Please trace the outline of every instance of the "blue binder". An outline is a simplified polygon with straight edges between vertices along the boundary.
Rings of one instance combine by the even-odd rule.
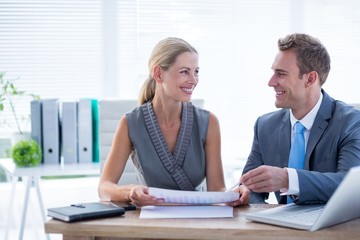
[[[43,150],[44,164],[59,164],[60,160],[60,135],[59,112],[59,103],[58,99],[42,99],[42,120],[43,126],[42,130],[43,142]]]
[[[68,102],[63,102],[62,105],[61,131],[62,135],[61,140],[62,138],[62,148],[63,158],[64,164],[73,164],[78,162],[78,140],[77,121],[78,123],[77,102],[75,101],[70,101]]]
[[[93,129],[92,106],[92,99],[80,99],[78,103],[78,140],[79,162],[82,163],[91,163],[93,158]]]
[[[31,118],[31,138],[37,142],[41,148],[43,153],[43,148],[42,129],[42,104],[41,100],[32,100],[30,104]],[[42,161],[43,163],[43,158]]]

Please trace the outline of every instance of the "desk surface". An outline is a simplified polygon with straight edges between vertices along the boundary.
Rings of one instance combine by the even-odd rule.
[[[16,167],[12,159],[8,158],[2,158],[0,161],[0,167],[13,176],[21,177],[24,176],[36,176],[40,177],[45,176],[58,176],[81,175],[100,175],[100,163],[86,163],[64,164],[41,164],[35,167]]]
[[[257,223],[246,220],[244,214],[249,212],[261,210],[270,207],[274,207],[277,205],[253,205],[234,208],[234,218],[208,219],[139,219],[140,210],[126,212],[125,216],[110,218],[85,221],[70,224],[52,219],[45,223],[45,232],[63,234],[64,240],[77,239],[82,235],[82,239],[158,239],[227,239],[277,239],[275,240],[285,239],[360,239],[360,218],[341,224],[321,230],[313,232],[292,229]]]

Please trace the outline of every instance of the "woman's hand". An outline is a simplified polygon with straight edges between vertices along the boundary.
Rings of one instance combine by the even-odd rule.
[[[230,203],[230,205],[234,207],[242,205],[246,205],[249,204],[250,196],[250,190],[246,187],[243,185],[241,185],[232,191],[240,193],[240,195],[239,199]]]
[[[163,203],[164,201],[163,199],[157,198],[153,196],[149,195],[149,191],[147,187],[140,185],[134,185],[130,190],[129,197],[130,201],[138,207],[140,207],[148,205],[157,205]]]

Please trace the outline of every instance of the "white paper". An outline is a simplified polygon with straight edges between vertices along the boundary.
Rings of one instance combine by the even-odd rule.
[[[239,199],[239,193],[235,192],[211,192],[189,191],[171,190],[158,188],[154,188],[150,187],[149,190],[149,194],[154,196],[158,198],[164,198],[165,203],[180,204],[192,204],[196,205],[203,204],[213,204],[226,203],[234,201]]]
[[[233,217],[233,207],[229,206],[218,206],[207,206],[145,206],[141,208],[140,217],[141,219],[168,218],[220,218]]]

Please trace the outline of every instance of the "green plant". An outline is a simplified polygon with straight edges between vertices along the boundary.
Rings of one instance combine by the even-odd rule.
[[[41,162],[42,156],[42,152],[41,148],[36,141],[35,141],[31,139],[29,140],[22,140],[18,142],[12,147],[11,154],[16,166],[21,167],[30,167],[39,165]]]
[[[19,117],[15,109],[15,106],[14,99],[17,98],[24,96],[29,96],[34,99],[39,99],[41,98],[37,95],[25,92],[17,89],[14,83],[16,79],[6,79],[5,76],[5,72],[0,72],[0,112],[4,111],[6,106],[5,103],[8,102],[8,103],[18,131],[21,135],[23,132],[20,125]]]

